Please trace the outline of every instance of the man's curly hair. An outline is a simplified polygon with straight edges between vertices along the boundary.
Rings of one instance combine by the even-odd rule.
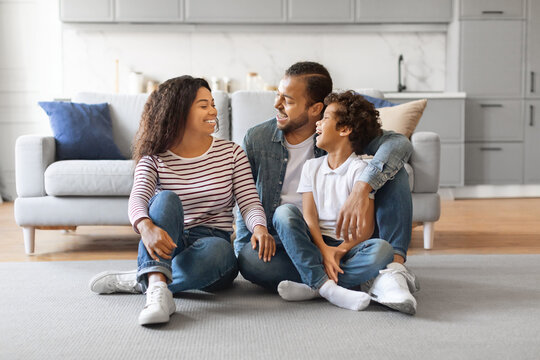
[[[138,130],[134,140],[132,151],[136,165],[143,156],[150,155],[156,155],[166,151],[173,146],[177,141],[183,137],[189,112],[199,89],[203,87],[209,90],[211,90],[207,81],[201,78],[194,78],[188,75],[170,79],[161,84],[149,97],[145,105]]]
[[[324,104],[327,106],[333,103],[338,104],[336,113],[337,118],[336,129],[340,129],[346,127],[352,130],[348,137],[354,152],[358,155],[365,154],[364,148],[375,138],[382,134],[381,125],[379,117],[379,113],[375,108],[373,104],[366,100],[360,95],[351,90],[339,93],[334,92],[328,95],[324,100]]]

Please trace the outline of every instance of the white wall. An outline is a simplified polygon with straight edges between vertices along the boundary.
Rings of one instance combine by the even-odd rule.
[[[189,74],[209,78],[213,76],[233,78],[232,90],[244,89],[247,71],[257,71],[269,85],[277,85],[285,69],[294,62],[304,60],[318,61],[327,66],[334,80],[336,89],[373,87],[386,91],[397,91],[397,62],[399,54],[403,54],[405,61],[405,80],[408,90],[423,91],[445,91],[446,32],[339,32],[339,28],[325,33],[290,33],[284,32],[266,33],[254,27],[253,32],[238,31],[208,32],[174,32],[156,31],[147,26],[148,32],[123,30],[102,31],[66,27],[63,32],[64,88],[67,94],[82,90],[113,91],[115,80],[115,58],[120,62],[120,91],[127,91],[128,75],[131,70],[142,72],[148,78],[160,81],[184,74]]]

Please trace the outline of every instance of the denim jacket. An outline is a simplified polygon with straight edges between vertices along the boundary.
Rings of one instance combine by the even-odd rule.
[[[275,236],[276,232],[273,227],[272,220],[275,210],[280,204],[280,197],[288,159],[288,151],[286,147],[283,132],[277,128],[277,123],[275,118],[249,129],[244,138],[243,147],[250,163],[255,184],[266,215],[269,232]],[[375,155],[361,176],[361,180],[370,184],[373,189],[377,190],[381,187],[399,171],[408,160],[412,152],[412,145],[406,137],[395,132],[383,130],[383,134],[370,142],[364,151],[367,155]],[[237,253],[251,239],[251,234],[247,229],[241,216],[237,215],[235,249]],[[326,155],[325,151],[314,146],[314,156],[318,157]]]

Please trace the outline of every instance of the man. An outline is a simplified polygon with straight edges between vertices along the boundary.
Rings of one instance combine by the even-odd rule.
[[[247,280],[276,292],[278,284],[285,280],[301,282],[301,277],[282,244],[275,228],[284,220],[274,216],[278,207],[287,204],[293,204],[302,210],[302,196],[297,190],[303,164],[311,158],[323,156],[325,152],[315,146],[316,124],[324,110],[323,100],[332,90],[332,80],[326,68],[316,62],[298,62],[287,69],[279,85],[274,107],[278,110],[276,117],[250,129],[245,136],[243,146],[250,162],[255,183],[267,217],[268,229],[276,241],[275,248],[250,242],[251,236],[240,216],[237,215],[235,249],[238,258],[240,272]],[[414,277],[403,265],[411,238],[412,222],[412,202],[408,182],[408,176],[403,166],[412,152],[412,146],[405,136],[385,130],[382,135],[369,143],[364,152],[374,156],[339,213],[335,234],[347,240],[350,229],[354,240],[366,233],[370,222],[368,209],[370,193],[375,195],[375,214],[376,230],[372,236],[387,240],[394,249],[394,261],[366,287],[373,299],[394,309],[401,310],[403,303],[410,303],[412,291],[419,290]]]

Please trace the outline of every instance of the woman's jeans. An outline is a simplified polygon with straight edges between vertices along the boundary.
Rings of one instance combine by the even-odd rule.
[[[250,246],[244,246],[241,251],[240,263],[243,268],[266,267],[265,272],[258,272],[257,277],[252,279],[243,274],[247,279],[272,290],[277,286],[276,281],[290,280],[306,284],[313,288],[318,289],[329,279],[324,268],[322,255],[319,249],[312,241],[309,229],[299,209],[295,205],[287,204],[278,207],[274,214],[273,223],[281,242],[277,247],[275,256],[267,264],[257,259],[257,252],[252,250]],[[338,275],[338,284],[346,288],[355,288],[378,275],[380,270],[385,268],[393,259],[394,251],[391,245],[385,240],[373,238],[360,243],[347,252],[340,261],[340,266],[344,273]],[[330,246],[337,246],[342,242],[323,235],[324,242]]]
[[[184,230],[184,215],[181,201],[177,194],[171,191],[162,191],[153,197],[149,203],[149,217],[155,225],[166,231],[177,246],[173,251],[171,260],[159,257],[159,261],[154,260],[149,254],[141,238],[138,251],[138,266],[137,279],[145,292],[148,286],[148,273],[160,272],[167,278],[168,286],[172,293],[196,289],[210,291],[222,289],[231,285],[238,273],[237,261],[230,240],[230,232],[204,226],[199,226]]]

